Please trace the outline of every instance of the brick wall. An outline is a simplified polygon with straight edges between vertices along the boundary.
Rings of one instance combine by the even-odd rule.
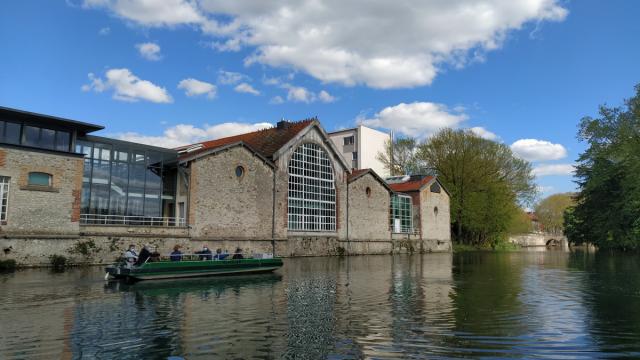
[[[349,184],[349,207],[348,211],[349,235],[349,240],[390,240],[391,236],[389,228],[389,219],[390,195],[387,189],[375,179],[373,175],[369,174],[365,174]],[[367,188],[371,190],[367,196]]]
[[[0,146],[0,176],[10,176],[10,183],[7,220],[6,225],[1,225],[1,231],[6,234],[25,235],[35,234],[58,235],[77,235],[79,230],[79,195],[81,191],[82,179],[82,159],[78,157]],[[28,186],[28,172],[44,172],[52,175],[52,186],[47,188]]]

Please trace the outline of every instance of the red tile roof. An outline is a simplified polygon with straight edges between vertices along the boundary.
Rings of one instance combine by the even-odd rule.
[[[353,179],[357,178],[367,172],[372,171],[371,169],[355,169],[350,172],[352,173],[348,175],[348,180],[350,181]]]
[[[301,131],[313,123],[317,119],[308,119],[298,122],[289,122],[282,128],[274,127],[243,134],[203,142],[177,148],[178,151],[199,145],[203,145],[201,148],[179,155],[182,160],[210,150],[236,143],[242,142],[266,158],[272,160],[275,153],[298,134]]]
[[[418,191],[425,185],[431,181],[435,176],[425,176],[424,178],[417,180],[411,180],[406,182],[400,183],[394,183],[388,185],[393,191],[398,192],[405,192]]]

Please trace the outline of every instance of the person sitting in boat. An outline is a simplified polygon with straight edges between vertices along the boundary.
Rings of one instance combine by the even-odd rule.
[[[233,259],[244,259],[244,257],[242,253],[242,249],[238,247],[235,252],[232,258]]]
[[[130,244],[129,249],[125,252],[124,256],[127,264],[130,267],[135,264],[138,259],[138,255],[136,251],[135,250],[135,244]]]
[[[213,256],[211,250],[206,246],[208,245],[204,245],[202,250],[195,253],[201,255],[199,256],[200,260],[212,260]]]
[[[142,249],[135,264],[137,266],[144,264],[150,258],[152,254],[147,244],[145,244]]]
[[[182,247],[179,245],[175,245],[173,251],[170,255],[170,260],[173,261],[181,261],[182,259],[182,253],[179,249]]]
[[[227,253],[223,253],[221,249],[219,247],[217,250],[216,248],[216,253],[214,256],[214,260],[223,260],[227,258],[229,254]]]

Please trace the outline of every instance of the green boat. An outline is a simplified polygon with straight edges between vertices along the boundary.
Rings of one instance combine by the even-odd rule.
[[[131,281],[158,279],[167,279],[197,277],[229,275],[263,273],[271,272],[283,266],[283,262],[281,258],[267,258],[263,259],[207,260],[190,260],[174,261],[164,260],[147,262],[139,266],[128,266],[125,264],[117,264],[106,267],[106,272],[105,279],[113,278]]]

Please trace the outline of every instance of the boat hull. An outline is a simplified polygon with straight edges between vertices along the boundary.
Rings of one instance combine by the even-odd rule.
[[[144,280],[185,278],[242,274],[263,273],[275,271],[283,265],[282,260],[277,258],[275,259],[259,259],[225,260],[189,261],[170,262],[172,261],[151,262],[138,267],[129,268],[122,266],[111,266],[106,268],[108,276],[118,279],[123,279],[135,281]]]

